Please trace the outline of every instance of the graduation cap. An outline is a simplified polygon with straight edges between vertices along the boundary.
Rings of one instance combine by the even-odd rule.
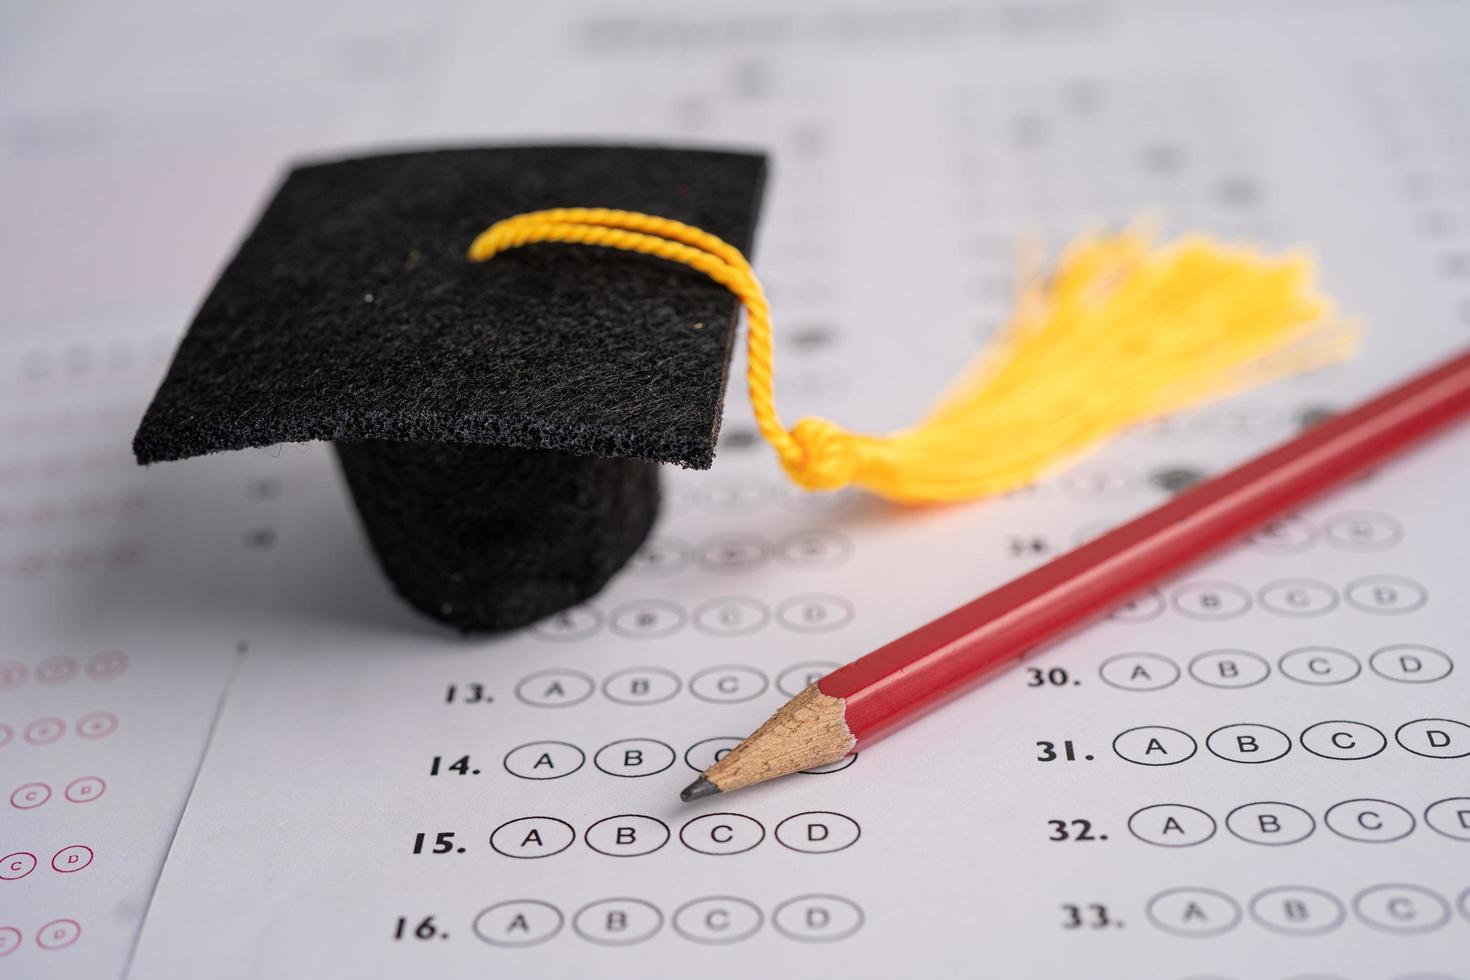
[[[530,147],[401,152],[294,168],[200,308],[136,434],[133,451],[143,464],[287,442],[331,440],[373,549],[392,584],[417,610],[466,630],[501,630],[525,625],[596,594],[646,539],[658,509],[657,463],[705,469],[712,464],[739,306],[735,296],[697,272],[649,256],[555,244],[519,249],[487,264],[466,261],[466,247],[486,226],[513,214],[575,203],[661,214],[707,229],[744,252],[750,248],[766,167],[760,155],[675,149],[600,147]]]
[[[819,417],[784,426],[774,407],[772,319],[768,301],[747,257],[764,174],[763,157],[703,151],[568,147],[407,153],[305,167],[292,173],[202,307],[134,441],[143,463],[287,441],[332,440],[371,541],[391,582],[419,610],[468,630],[521,626],[595,594],[642,543],[657,513],[656,462],[704,468],[712,461],[738,306],[747,312],[747,378],[754,420],[790,479],[810,491],[856,485],[895,502],[924,504],[990,497],[1030,484],[1131,425],[1349,356],[1357,332],[1313,286],[1312,262],[1302,253],[1273,257],[1194,234],[1158,248],[1145,229],[1079,237],[1046,277],[1023,267],[1016,307],[1006,325],[918,423],[876,437]],[[875,235],[872,248],[904,246]]]

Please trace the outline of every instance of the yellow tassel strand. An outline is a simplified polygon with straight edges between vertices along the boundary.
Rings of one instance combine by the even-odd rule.
[[[1300,253],[1273,258],[1194,234],[1158,248],[1144,229],[1081,237],[1064,251],[1049,279],[1024,273],[1010,322],[918,424],[881,437],[853,433],[824,418],[806,417],[788,431],[774,408],[770,307],[750,264],[737,249],[708,232],[666,218],[609,209],[562,208],[522,214],[496,223],[473,241],[467,258],[478,263],[512,248],[544,242],[585,244],[657,256],[696,269],[736,294],[747,312],[748,388],[756,423],[793,481],[810,490],[835,490],[853,483],[888,499],[908,503],[959,501],[994,495],[1025,486],[1128,426],[1351,356],[1357,338],[1354,327],[1333,319],[1330,301],[1312,288],[1312,261]]]

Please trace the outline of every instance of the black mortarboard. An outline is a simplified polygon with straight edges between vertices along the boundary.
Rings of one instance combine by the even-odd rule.
[[[650,257],[556,243],[521,249],[484,264],[467,261],[466,250],[476,235],[497,220],[537,209],[578,205],[636,210],[688,222],[749,251],[766,167],[760,155],[669,149],[601,147],[536,147],[411,152],[305,166],[292,171],[197,313],[133,442],[141,464],[251,447],[316,439],[332,440],[374,550],[396,589],[418,610],[467,630],[506,629],[526,624],[595,594],[642,543],[657,514],[659,461],[704,469],[712,464],[739,303],[725,288],[692,270]]]

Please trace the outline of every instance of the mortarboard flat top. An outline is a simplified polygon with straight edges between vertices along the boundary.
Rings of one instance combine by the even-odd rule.
[[[202,306],[137,434],[134,449],[142,463],[291,441],[364,439],[458,442],[630,457],[702,467],[711,465],[738,305],[724,288],[695,272],[653,258],[562,245],[541,245],[481,265],[465,260],[467,246],[486,226],[521,212],[570,205],[640,210],[692,223],[748,251],[763,182],[763,157],[722,152],[604,147],[533,147],[400,153],[301,167],[290,175]]]
[[[712,463],[738,310],[734,296],[699,273],[650,257],[557,244],[521,249],[484,264],[466,260],[468,243],[493,222],[527,211],[564,206],[609,207],[653,213],[702,227],[748,252],[764,180],[764,157],[740,153],[607,146],[468,149],[387,154],[293,169],[201,307],[135,437],[134,452],[142,464],[289,441],[333,440],[370,538],[389,577],[415,607],[467,629],[499,629],[531,621],[593,594],[642,542],[657,510],[656,476],[645,460],[705,468]]]

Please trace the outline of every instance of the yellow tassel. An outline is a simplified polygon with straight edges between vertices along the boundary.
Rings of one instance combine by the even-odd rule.
[[[804,418],[788,431],[774,409],[770,308],[752,268],[738,250],[707,232],[669,219],[610,209],[563,208],[524,214],[496,223],[474,240],[467,257],[479,262],[512,248],[540,242],[578,243],[653,255],[694,268],[732,291],[746,308],[748,325],[748,385],[755,421],[792,480],[809,490],[834,490],[851,484],[904,503],[955,501],[995,495],[1029,484],[1126,427],[1350,356],[1356,344],[1357,329],[1333,318],[1330,301],[1314,290],[1312,262],[1303,254],[1270,257],[1194,234],[1158,248],[1144,229],[1081,237],[1065,250],[1048,280],[1024,269],[1012,319],[919,423],[881,437],[853,433],[824,418]]]

